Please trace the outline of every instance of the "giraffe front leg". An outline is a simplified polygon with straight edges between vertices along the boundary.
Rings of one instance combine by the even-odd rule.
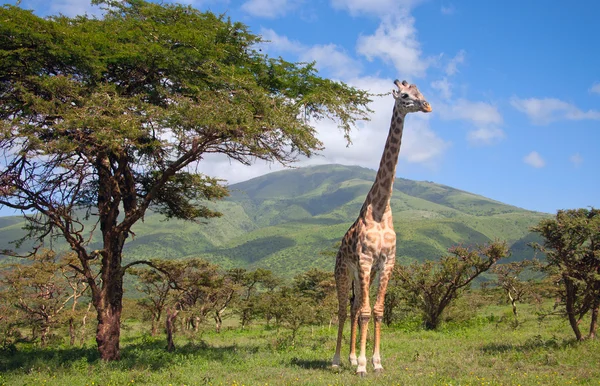
[[[368,324],[370,320],[370,308],[368,313],[361,313],[359,319],[360,333],[360,353],[358,359],[357,374],[362,377],[366,375],[367,371],[366,370],[367,359],[366,358],[366,344],[368,332]]]
[[[358,309],[358,322],[360,329],[360,352],[358,359],[357,374],[361,376],[365,376],[367,372],[366,367],[367,362],[366,357],[366,345],[368,330],[368,325],[371,315],[371,310],[369,298],[370,274],[371,269],[370,265],[365,265],[361,267],[361,271],[359,274],[359,283],[360,303]]]
[[[374,368],[374,373],[379,373],[383,371],[383,367],[381,363],[380,348],[380,339],[381,323],[384,316],[375,315],[374,322],[375,337],[374,338],[374,350],[372,359],[372,363]]]
[[[359,300],[360,296],[353,294],[353,297],[351,307],[351,325],[350,348],[349,359],[351,366],[358,366],[356,351],[356,342],[358,325],[359,309]]]
[[[379,373],[383,371],[383,367],[381,363],[380,348],[380,343],[381,325],[384,313],[384,301],[388,283],[393,271],[394,263],[393,258],[384,268],[380,275],[377,297],[373,312],[374,312],[374,350],[372,360],[375,372]]]

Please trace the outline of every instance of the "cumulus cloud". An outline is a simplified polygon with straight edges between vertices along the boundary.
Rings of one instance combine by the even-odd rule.
[[[597,82],[593,84],[589,91],[593,93],[595,93],[600,94],[600,82]]]
[[[241,9],[252,16],[274,19],[273,18],[281,17],[294,10],[299,6],[300,2],[292,0],[248,0],[242,4]]]
[[[499,127],[503,122],[502,116],[495,105],[479,101],[471,101],[464,99],[458,99],[454,104],[447,104],[441,103],[436,106],[436,111],[438,111],[441,119],[448,120],[459,120],[466,121],[472,124],[475,128],[467,133],[467,138],[472,145],[489,145],[497,142],[505,137],[504,131]]]
[[[260,32],[262,39],[266,42],[261,45],[261,49],[270,53],[293,53],[298,54],[307,49],[306,48],[305,45],[300,42],[291,40],[287,37],[282,35],[277,34],[273,29],[266,28],[262,28]]]
[[[538,152],[534,151],[533,151],[527,155],[523,158],[523,161],[527,164],[535,168],[541,168],[545,166],[545,161]]]
[[[370,61],[377,59],[393,64],[396,70],[401,77],[423,77],[427,69],[433,62],[433,58],[423,58],[419,41],[417,39],[417,31],[414,24],[416,20],[408,14],[404,14],[393,17],[388,17],[383,20],[373,35],[361,35],[357,41],[357,52],[365,57]]]
[[[592,110],[584,111],[572,104],[555,98],[546,98],[540,99],[536,98],[520,99],[514,96],[510,102],[515,109],[526,114],[533,124],[543,125],[562,120],[600,120],[600,111],[596,110]]]
[[[579,167],[584,162],[583,158],[579,153],[575,153],[569,159],[570,161],[575,167]]]
[[[316,45],[311,47],[300,55],[300,61],[307,62],[316,61],[318,70],[326,70],[330,72],[333,77],[340,78],[348,78],[358,76],[361,71],[362,67],[360,63],[352,58],[341,48],[333,44],[329,44],[325,45]]]
[[[456,13],[456,8],[454,7],[455,6],[451,4],[447,6],[443,6],[443,4],[440,9],[440,12],[445,15],[452,15]]]
[[[444,79],[437,80],[430,83],[430,86],[434,89],[438,91],[443,99],[447,99],[451,98],[452,94],[452,87],[451,83],[446,79],[448,78],[442,78]]]
[[[318,155],[308,158],[301,158],[294,166],[304,166],[333,163],[362,166],[374,169],[378,168],[386,138],[388,134],[393,106],[393,98],[389,94],[375,98],[369,107],[374,111],[369,122],[361,122],[351,134],[352,144],[348,145],[336,123],[326,120],[315,122],[318,137],[326,148]],[[451,143],[438,136],[429,125],[429,115],[416,113],[407,116],[399,159],[402,162],[421,165],[433,169],[437,167]],[[259,161],[251,166],[246,166],[229,160],[221,155],[209,155],[199,164],[198,171],[225,179],[230,183],[240,182],[266,173],[284,169],[281,165]],[[392,79],[373,77],[361,77],[347,80],[348,84],[379,94],[386,94],[394,87]]]
[[[358,76],[361,71],[362,67],[360,63],[349,55],[340,47],[334,44],[320,45],[309,46],[297,41],[291,40],[287,37],[278,34],[272,29],[263,28],[260,35],[269,42],[260,46],[266,52],[276,55],[290,53],[296,55],[299,61],[306,62],[316,61],[316,66],[319,71],[327,71],[329,76],[334,78],[343,79],[350,78]]]
[[[474,130],[468,132],[467,137],[470,143],[477,145],[487,145],[492,144],[504,138],[505,134],[503,130],[499,128],[495,127],[481,127]]]
[[[36,11],[36,13],[44,15],[54,15],[61,14],[70,17],[81,15],[98,16],[102,14],[102,11],[100,7],[91,5],[90,1],[74,0],[23,0],[20,4],[20,6],[26,9],[32,9]]]
[[[359,16],[367,14],[378,16],[383,16],[405,12],[411,8],[422,2],[422,0],[332,0],[331,3],[334,8],[347,11],[354,16]]]
[[[446,74],[450,76],[456,74],[458,71],[458,65],[464,63],[465,59],[466,52],[464,50],[460,50],[454,57],[450,59],[450,60],[446,66],[445,70]]]

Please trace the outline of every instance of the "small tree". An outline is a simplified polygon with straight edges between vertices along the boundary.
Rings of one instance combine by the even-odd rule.
[[[495,263],[502,258],[508,256],[509,252],[505,242],[496,241],[488,245],[479,247],[475,250],[459,246],[450,249],[450,254],[442,257],[439,261],[427,261],[421,264],[415,263],[405,266],[397,265],[394,272],[396,277],[395,283],[400,289],[400,294],[410,307],[419,311],[423,315],[425,329],[436,329],[440,323],[442,314],[448,305],[458,297],[471,283],[477,276],[486,271]]]
[[[229,273],[239,278],[241,286],[241,295],[237,305],[237,311],[239,315],[242,329],[249,325],[255,318],[259,312],[261,307],[260,300],[260,296],[258,293],[258,287],[264,283],[268,285],[271,285],[277,282],[273,275],[272,271],[260,268],[253,271],[247,271],[242,269],[232,270]]]
[[[492,271],[496,276],[496,283],[506,294],[511,304],[515,322],[518,326],[518,318],[517,303],[522,301],[527,296],[533,293],[534,289],[534,282],[531,280],[523,280],[522,276],[525,271],[532,268],[539,268],[540,264],[538,260],[524,260],[519,262],[514,262],[503,264],[498,264],[492,267]]]
[[[82,278],[66,274],[66,266],[71,260],[67,257],[59,260],[53,251],[44,251],[34,256],[31,264],[15,264],[11,266],[4,272],[1,285],[5,290],[7,297],[17,309],[21,311],[25,318],[24,320],[32,327],[33,331],[39,331],[41,345],[46,346],[51,329],[61,321],[59,317],[64,314],[69,302],[72,306],[71,310],[73,314],[67,316],[71,326],[70,332],[74,333],[73,319],[78,299],[88,287],[78,285]],[[71,340],[74,344],[74,335],[71,335]]]
[[[166,319],[165,323],[167,339],[167,350],[172,352],[175,348],[174,339],[176,319],[180,312],[185,311],[195,311],[201,320],[207,315],[210,310],[210,304],[209,299],[219,278],[217,267],[201,259],[190,259],[182,261],[156,261],[152,264],[168,277],[169,285],[172,290],[165,302],[166,306]]]
[[[153,269],[133,269],[129,272],[138,278],[137,289],[146,296],[138,300],[138,304],[150,315],[151,323],[151,335],[155,337],[158,333],[158,328],[163,314],[169,298],[169,294],[172,290],[171,283],[168,276],[160,271]],[[153,264],[158,267],[163,267],[167,269],[168,262],[154,261]]]
[[[311,269],[306,272],[295,277],[293,284],[293,289],[297,296],[304,298],[307,303],[312,307],[311,313],[313,314],[312,321],[318,323],[328,322],[331,325],[333,319],[337,313],[337,296],[335,290],[335,281],[333,272],[329,271],[325,271],[318,269]]]
[[[533,244],[533,247],[545,253],[547,260],[546,270],[552,275],[556,275],[561,286],[557,293],[566,315],[577,340],[581,341],[585,338],[580,329],[580,323],[587,314],[591,313],[588,338],[596,338],[600,300],[600,210],[592,208],[587,209],[559,210],[554,218],[544,219],[536,226],[531,229],[545,238],[543,244]]]

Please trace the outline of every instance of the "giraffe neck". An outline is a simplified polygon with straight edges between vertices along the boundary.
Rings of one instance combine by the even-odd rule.
[[[405,118],[406,114],[401,112],[395,105],[394,107],[389,132],[380,163],[374,184],[368,194],[363,209],[371,205],[373,216],[375,219],[380,218],[388,209],[393,189],[393,185],[395,178],[396,170],[403,132]]]

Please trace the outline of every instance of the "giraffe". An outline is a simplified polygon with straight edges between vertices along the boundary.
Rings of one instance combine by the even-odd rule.
[[[380,332],[384,309],[384,299],[389,279],[395,263],[396,235],[394,231],[390,201],[401,142],[406,114],[414,112],[432,112],[431,107],[415,85],[394,80],[397,90],[392,91],[395,102],[389,132],[374,184],[368,193],[357,219],[343,237],[336,259],[335,276],[339,307],[338,315],[339,321],[336,349],[332,364],[333,368],[340,368],[340,355],[344,326],[347,315],[348,295],[352,289],[350,362],[352,366],[357,366],[357,375],[366,376],[366,352],[367,327],[371,317],[371,310],[369,296],[369,288],[375,277],[379,272],[379,282],[376,300],[373,308],[374,320],[374,350],[372,360],[375,373],[382,372],[380,352]],[[357,327],[360,327],[360,356],[356,356]]]

